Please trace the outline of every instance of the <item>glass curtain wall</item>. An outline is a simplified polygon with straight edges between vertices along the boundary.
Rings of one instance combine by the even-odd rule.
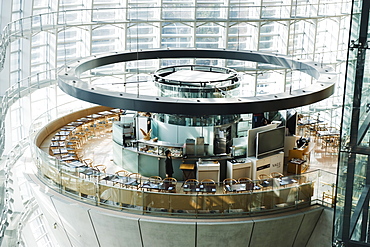
[[[184,48],[188,47],[251,50],[288,55],[295,59],[307,59],[330,65],[341,75],[345,69],[351,0],[259,0],[255,1],[233,0],[202,1],[198,0],[175,1],[171,0],[151,0],[145,1],[131,0],[13,0],[11,4],[1,6],[11,6],[12,23],[10,30],[16,30],[20,36],[10,43],[6,55],[9,56],[7,71],[0,72],[6,79],[0,83],[13,86],[12,90],[19,90],[47,80],[54,82],[57,69],[65,64],[82,57],[108,52],[158,48]],[[150,61],[138,63],[125,64],[123,68],[115,66],[108,66],[92,71],[93,75],[123,73],[123,80],[135,80],[134,73],[126,74],[138,70],[146,70],[148,75],[160,66],[166,66],[192,63],[234,68],[249,79],[255,95],[293,89],[309,83],[311,79],[303,75],[297,75],[293,72],[285,69],[278,70],[264,64],[217,60],[202,60],[192,61]],[[7,113],[7,141],[10,147],[27,136],[30,119],[70,99],[53,85],[45,93],[41,91],[15,104]],[[329,100],[301,108],[300,111],[311,114],[321,113],[321,117],[338,127],[344,80],[340,80],[337,86],[336,95]],[[11,10],[2,8],[3,13]]]
[[[344,102],[342,121],[342,142],[340,150],[340,159],[338,169],[338,175],[334,229],[334,243],[338,246],[370,246],[369,210],[370,186],[370,135],[369,131],[370,121],[370,93],[369,89],[370,67],[370,57],[368,53],[369,27],[369,18],[370,2],[363,0],[353,2],[353,14],[349,47]]]

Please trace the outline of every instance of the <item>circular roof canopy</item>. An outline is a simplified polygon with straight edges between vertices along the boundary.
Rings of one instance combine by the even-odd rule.
[[[323,100],[333,94],[336,76],[332,69],[311,61],[305,61],[293,60],[286,56],[250,51],[241,51],[217,49],[188,49],[166,49],[126,52],[87,57],[79,60],[61,69],[58,76],[59,87],[68,94],[82,100],[101,105],[117,108],[140,111],[173,114],[196,115],[214,115],[256,113],[288,109],[310,104]],[[178,59],[180,58],[230,59],[235,60],[248,61],[279,66],[283,68],[299,71],[307,74],[314,78],[313,83],[306,87],[281,93],[242,97],[241,93],[237,96],[220,98],[192,98],[164,96],[151,90],[147,93],[140,88],[142,81],[137,81],[137,90],[132,90],[128,92],[95,86],[88,80],[81,78],[82,73],[102,66],[125,62],[152,59]],[[155,84],[154,80],[144,82]]]

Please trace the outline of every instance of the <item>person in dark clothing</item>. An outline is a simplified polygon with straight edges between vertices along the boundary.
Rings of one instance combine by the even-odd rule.
[[[170,150],[166,150],[165,152],[166,156],[165,165],[166,177],[172,177],[173,173],[174,173],[172,163],[171,153]]]
[[[147,112],[145,115],[147,118],[147,131],[148,133],[151,129],[151,119],[152,121],[151,117],[151,113]]]

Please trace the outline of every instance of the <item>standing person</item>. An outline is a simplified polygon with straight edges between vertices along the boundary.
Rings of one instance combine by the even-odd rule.
[[[166,157],[165,164],[166,177],[172,177],[173,173],[174,173],[173,168],[171,155],[171,151],[170,150],[166,150],[165,153]]]
[[[151,129],[151,119],[152,121],[151,117],[151,113],[147,112],[145,116],[147,117],[147,131],[148,133]]]

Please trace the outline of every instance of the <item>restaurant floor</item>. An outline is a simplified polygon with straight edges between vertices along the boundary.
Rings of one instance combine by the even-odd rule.
[[[88,158],[92,159],[94,165],[104,164],[107,167],[106,172],[110,174],[114,174],[117,170],[122,170],[122,168],[114,164],[113,159],[113,146],[112,133],[108,132],[102,135],[95,137],[90,138],[83,146],[83,158]],[[310,160],[309,167],[307,172],[319,169],[332,173],[336,174],[337,170],[338,156],[338,149],[330,147],[323,146],[320,139],[315,138],[311,138],[311,142],[315,145],[310,155]]]

